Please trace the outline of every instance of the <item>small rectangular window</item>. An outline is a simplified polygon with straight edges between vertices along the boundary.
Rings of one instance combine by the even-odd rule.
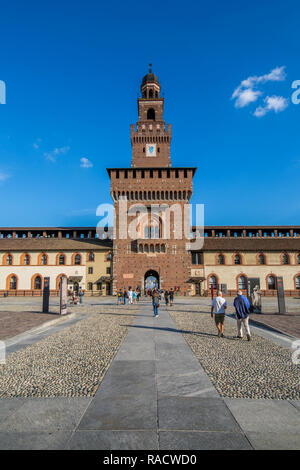
[[[184,173],[184,178],[187,178],[187,171],[185,168]]]
[[[168,168],[167,173],[167,178],[170,178],[170,171]]]
[[[128,177],[128,170],[125,170],[124,174],[124,178],[127,179]]]
[[[192,252],[192,264],[195,265],[199,265],[203,264],[203,260],[202,253],[200,252]]]
[[[136,176],[136,170],[133,170],[133,177],[135,180]]]
[[[143,169],[141,172],[141,178],[145,178],[145,172]]]
[[[119,179],[119,170],[116,170],[116,179]]]
[[[153,170],[150,170],[150,178],[153,178]]]

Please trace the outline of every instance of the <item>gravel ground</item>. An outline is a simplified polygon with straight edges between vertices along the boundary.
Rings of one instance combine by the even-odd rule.
[[[100,383],[115,354],[119,348],[128,330],[125,326],[131,323],[138,311],[138,306],[118,306],[113,305],[105,306],[87,306],[83,311],[90,311],[85,319],[76,324],[48,337],[41,341],[9,355],[5,365],[0,365],[0,398],[21,397],[90,397],[95,394]]]
[[[231,398],[300,399],[300,365],[292,364],[291,351],[275,344],[257,335],[252,336],[252,341],[236,339],[236,323],[225,317],[225,338],[217,338],[215,324],[209,313],[203,313],[204,305],[201,306],[201,313],[199,313],[199,306],[195,305],[181,306],[179,304],[167,309],[179,329],[181,329],[185,338],[204,369],[211,379],[221,396]]]

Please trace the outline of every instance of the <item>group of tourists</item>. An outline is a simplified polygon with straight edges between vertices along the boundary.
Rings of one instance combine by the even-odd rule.
[[[233,304],[236,312],[237,328],[237,338],[243,338],[242,324],[243,325],[246,333],[247,339],[249,342],[251,339],[251,335],[249,326],[249,322],[250,304],[247,298],[243,294],[241,290],[239,290]],[[223,296],[222,292],[218,290],[217,295],[212,302],[211,313],[211,317],[215,317],[215,322],[218,332],[218,337],[224,337],[224,328],[225,312],[227,307],[227,303]]]
[[[78,292],[74,290],[73,291],[71,294],[71,296],[72,298],[70,303],[74,305],[77,305],[79,299],[79,303],[82,304],[82,300],[84,293],[82,289],[80,288]]]
[[[141,295],[141,290],[137,287],[134,291],[130,286],[129,289],[124,288],[124,290],[119,290],[117,293],[117,298],[118,304],[119,306],[122,302],[125,306],[127,301],[127,299],[129,304],[133,304],[138,303]]]
[[[159,301],[164,298],[166,306],[170,305],[171,306],[173,305],[174,301],[174,292],[172,288],[169,290],[159,290],[155,288],[151,291],[151,294],[154,313],[154,317],[158,317],[159,316],[158,311],[159,306]]]
[[[237,338],[243,338],[243,327],[244,327],[248,342],[251,340],[251,336],[249,324],[250,303],[241,290],[239,290],[233,304],[235,309],[237,324]],[[224,337],[224,330],[225,314],[227,307],[227,303],[223,296],[222,291],[218,291],[216,297],[212,299],[211,313],[211,317],[214,318],[218,333],[219,338]],[[146,295],[150,297],[152,301],[154,317],[159,317],[160,300],[164,299],[166,306],[172,306],[174,302],[174,289],[166,290],[154,288],[146,291]],[[127,299],[129,304],[134,304],[138,302],[141,296],[141,290],[137,287],[134,291],[130,286],[129,289],[119,290],[117,294],[118,304],[122,303],[126,306]]]

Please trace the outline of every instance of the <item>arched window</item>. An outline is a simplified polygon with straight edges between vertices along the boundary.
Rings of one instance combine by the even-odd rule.
[[[240,265],[241,263],[241,258],[239,254],[236,254],[234,258],[234,264],[236,265]]]
[[[158,224],[156,227],[155,225],[155,235],[154,235],[156,239],[159,239],[160,237],[159,228]]]
[[[147,120],[155,120],[155,110],[153,108],[149,108],[151,109],[148,109],[147,114]]]
[[[93,284],[94,283],[90,282],[88,284],[88,290],[92,291],[93,289]]]
[[[297,276],[295,282],[295,286],[297,290],[300,290],[300,276]]]
[[[289,264],[289,258],[288,254],[284,253],[282,256],[282,264],[287,265]]]
[[[268,279],[268,289],[271,290],[275,290],[276,288],[276,280],[274,276],[269,276]]]
[[[300,254],[298,254],[297,257],[297,264],[299,264],[300,266]]]
[[[65,255],[61,254],[59,257],[59,265],[64,265],[65,263]]]
[[[210,276],[209,281],[209,286],[210,290],[212,287],[212,285],[215,290],[217,287],[217,281],[215,276]]]
[[[143,246],[141,243],[139,246],[139,252],[142,253],[143,253]]]
[[[154,253],[154,245],[151,244],[150,247],[150,253]]]
[[[166,248],[165,244],[162,244],[161,247],[161,252],[164,253],[166,252]]]
[[[34,282],[34,289],[36,290],[40,290],[42,287],[42,280],[40,276],[36,276]]]
[[[149,98],[153,98],[153,91],[151,88],[149,91]]]
[[[8,254],[6,257],[6,265],[11,265],[13,264],[13,260],[12,255]]]
[[[246,289],[246,280],[245,276],[240,276],[238,280],[238,288],[242,290]]]
[[[92,253],[89,253],[89,261],[94,261],[95,260],[95,256],[94,253],[90,252]]]
[[[218,264],[220,265],[224,265],[224,256],[221,254],[219,254],[218,257]]]
[[[76,254],[74,258],[74,264],[76,265],[80,265],[81,263],[81,256],[78,254]]]
[[[108,253],[106,259],[107,261],[111,261],[112,256],[111,253]]]
[[[16,276],[13,275],[10,279],[9,285],[9,289],[12,290],[16,290],[17,288],[17,280]]]
[[[30,256],[27,254],[25,254],[24,257],[24,265],[29,265],[30,263]]]
[[[47,265],[47,256],[46,254],[42,254],[41,259],[41,265]]]
[[[149,238],[149,231],[148,226],[145,226],[144,231],[144,238],[147,239]]]
[[[259,254],[258,259],[258,264],[260,265],[264,265],[265,263],[265,259],[264,254],[260,253],[262,254]]]

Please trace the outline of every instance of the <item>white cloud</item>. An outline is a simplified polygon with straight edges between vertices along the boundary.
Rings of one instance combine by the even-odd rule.
[[[264,100],[265,105],[264,106],[260,106],[255,110],[253,114],[257,117],[261,117],[268,113],[268,112],[273,111],[276,113],[283,111],[288,105],[288,100],[281,96],[272,95],[274,96],[267,96]]]
[[[83,168],[89,168],[93,167],[93,163],[86,158],[84,157],[80,159],[81,164],[79,165]]]
[[[49,152],[45,152],[44,155],[47,160],[54,162],[56,162],[58,156],[62,154],[66,154],[70,149],[69,145],[64,147],[56,148],[53,151]]]
[[[4,182],[5,181],[9,178],[10,178],[10,175],[0,170],[0,183]]]
[[[235,107],[239,108],[244,107],[251,103],[251,102],[255,102],[262,93],[258,90],[254,91],[253,89],[249,88],[240,92],[235,102]]]
[[[232,95],[231,99],[235,100],[235,107],[240,108],[247,106],[251,103],[256,102],[259,97],[263,94],[262,91],[258,90],[257,88],[259,84],[263,84],[272,81],[284,81],[286,77],[285,66],[273,68],[270,73],[259,76],[251,76],[241,82],[239,86],[235,89]],[[280,98],[286,101],[283,97],[268,97],[265,99],[270,99],[271,101],[267,103],[265,107],[260,106],[255,110],[254,115],[259,117],[265,114],[270,110],[274,108],[275,112],[281,111],[286,108],[287,104],[282,108],[283,104],[276,101],[272,101],[273,98]],[[276,108],[277,105],[279,108],[277,111]]]
[[[36,149],[39,149],[41,141],[43,140],[39,138],[33,143],[33,147]]]

